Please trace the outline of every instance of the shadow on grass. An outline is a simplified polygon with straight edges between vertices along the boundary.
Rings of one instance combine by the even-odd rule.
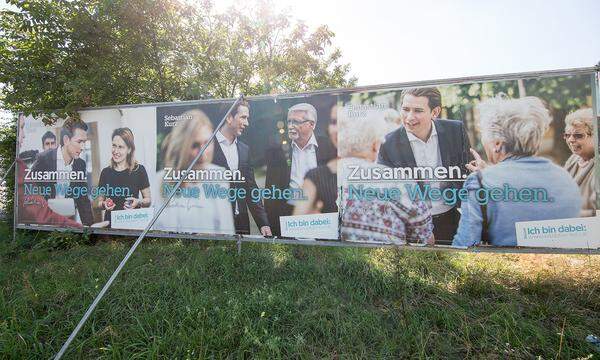
[[[582,257],[562,257],[569,259],[583,259],[583,264],[558,266],[551,271],[530,266],[529,271],[517,256],[410,251],[391,249],[345,249],[279,245],[245,244],[241,256],[237,256],[234,243],[151,240],[142,244],[68,351],[71,356],[101,358],[304,357],[402,358],[407,357],[490,357],[585,357],[591,353],[584,340],[587,333],[600,333],[598,290],[599,281],[592,276],[572,276],[577,267],[600,269],[599,260]],[[0,357],[50,357],[58,350],[132,243],[110,242],[63,251],[33,251],[22,254],[4,264],[0,273],[1,296],[0,301]]]

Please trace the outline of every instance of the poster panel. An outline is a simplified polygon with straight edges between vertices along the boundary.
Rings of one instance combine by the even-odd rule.
[[[531,238],[526,244],[518,244],[516,223],[571,218],[577,227],[577,218],[595,216],[597,185],[594,178],[595,149],[594,136],[595,117],[592,111],[592,75],[574,75],[406,88],[362,91],[350,93],[340,98],[339,129],[340,183],[342,187],[341,220],[341,241],[366,241],[397,244],[420,243],[466,247],[485,245],[512,247],[520,245],[533,246]],[[567,237],[560,244],[554,238],[555,247],[579,247],[586,242],[569,242]]]
[[[335,149],[327,137],[322,136],[330,121],[331,107],[336,104],[337,98],[331,94],[297,99],[244,101],[233,108],[229,116],[193,172],[186,177],[182,172],[194,157],[231,106],[229,102],[189,105],[160,106],[157,110],[157,179],[163,183],[154,192],[164,197],[174,182],[185,176],[181,191],[159,220],[155,229],[162,230],[254,235],[281,236],[280,217],[293,215],[309,206],[302,187],[306,173],[311,169],[331,158],[335,158]],[[337,190],[334,181],[331,191],[334,203]],[[333,208],[321,209],[325,212],[337,213],[335,203]],[[334,234],[338,228],[332,224]]]
[[[82,121],[62,119],[51,125],[45,125],[35,118],[20,116],[19,121],[19,144],[17,180],[18,187],[17,218],[18,223],[74,228],[87,227],[111,228],[111,212],[118,212],[122,218],[134,217],[138,209],[153,209],[155,203],[149,187],[155,173],[148,171],[155,168],[155,125],[147,119],[155,117],[155,108],[149,107],[136,109],[89,110],[81,113]]]
[[[66,119],[47,126],[31,117],[21,117],[17,170],[17,223],[65,228],[142,229],[162,205],[180,178],[184,182],[151,230],[191,234],[270,236],[375,244],[424,244],[462,248],[476,246],[543,246],[577,248],[584,242],[569,241],[573,234],[544,242],[539,236],[527,238],[527,243],[520,243],[516,224],[561,220],[565,226],[596,213],[595,145],[596,117],[593,111],[595,73],[455,83],[416,87],[370,87],[365,90],[338,90],[309,94],[249,98],[234,108],[198,163],[189,173],[185,170],[233,104],[231,99],[82,110],[82,122]]]
[[[592,93],[595,94],[595,98],[594,107],[596,115],[595,128],[596,126],[595,137],[596,151],[595,164],[595,175],[596,179],[600,179],[600,71],[596,71],[593,86]],[[596,210],[600,205],[600,198],[596,196]],[[600,192],[600,183],[596,182],[596,190]],[[597,209],[596,215],[600,216]]]

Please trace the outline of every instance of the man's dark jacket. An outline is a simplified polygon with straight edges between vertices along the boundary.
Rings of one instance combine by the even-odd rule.
[[[62,148],[60,148],[47,150],[41,153],[39,153],[35,162],[32,166],[32,172],[45,171],[57,171],[57,152]],[[89,226],[93,223],[93,219],[91,207],[91,203],[88,196],[86,195],[74,199],[76,207],[79,213],[82,223]],[[79,158],[74,158],[72,165],[72,171],[82,171],[87,174],[86,163],[85,161]],[[50,186],[51,190],[51,194],[45,198],[47,199],[56,198],[56,192],[53,181],[49,183],[42,182],[38,182],[39,185],[44,186]],[[84,181],[71,181],[69,187],[73,188],[80,187],[85,187],[87,190],[87,183]]]
[[[258,188],[255,178],[254,171],[250,163],[249,156],[249,146],[238,139],[237,138],[238,168],[245,179],[244,183],[231,183],[231,187],[236,188],[243,188],[247,191],[245,198],[236,200],[237,202],[239,214],[234,216],[236,233],[241,234],[250,234],[250,225],[248,213],[249,209],[259,229],[264,226],[269,226],[266,212],[261,201],[256,202],[252,201],[251,193],[253,189]],[[221,148],[220,144],[216,141],[214,149],[213,163],[226,169],[231,170],[228,165],[226,158]],[[232,210],[235,215],[235,203],[232,201]]]
[[[437,133],[439,150],[441,156],[442,166],[447,168],[450,166],[459,166],[464,176],[469,175],[465,165],[473,159],[470,149],[470,143],[462,122],[455,120],[437,119],[433,121]],[[385,142],[380,146],[377,162],[383,165],[394,168],[403,167],[417,167],[416,161],[408,138],[406,128],[403,126],[385,136]],[[442,189],[449,188],[461,189],[463,185],[463,181],[454,181],[452,182],[442,182]]]

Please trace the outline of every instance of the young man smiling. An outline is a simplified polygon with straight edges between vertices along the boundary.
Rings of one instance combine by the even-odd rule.
[[[378,163],[394,168],[403,167],[440,167],[459,166],[463,175],[463,180],[467,175],[466,164],[472,160],[469,141],[461,121],[439,119],[441,111],[441,95],[438,88],[409,88],[402,92],[401,97],[400,117],[404,126],[387,135],[379,150]],[[450,243],[456,232],[460,218],[460,214],[455,206],[450,206],[441,201],[431,201],[424,199],[429,205],[433,220],[436,243]],[[443,190],[447,188],[461,189],[463,181],[435,181],[435,179],[414,179],[426,181],[420,182],[419,186],[427,184],[432,188]]]
[[[88,139],[87,134],[88,126],[84,122],[67,119],[63,125],[60,132],[60,147],[47,150],[39,154],[35,162],[32,167],[32,172],[79,172],[87,174],[86,162],[79,157],[85,148],[85,144]],[[82,224],[90,226],[93,222],[93,218],[91,208],[91,203],[87,194],[87,181],[80,181],[57,180],[56,184],[66,186],[72,189],[79,188],[86,194],[74,197],[75,206],[79,214]],[[40,183],[41,186],[51,186],[51,194],[45,198],[65,198],[64,194],[56,193],[55,183]]]
[[[247,196],[242,199],[238,198],[232,205],[236,233],[241,234],[250,234],[250,225],[248,213],[249,208],[262,236],[272,236],[271,231],[267,217],[263,206],[262,201],[252,201],[250,195],[253,189],[258,187],[255,180],[254,172],[249,160],[249,149],[248,145],[238,139],[243,133],[246,127],[249,126],[249,105],[247,101],[242,101],[234,108],[221,129],[217,132],[216,137],[217,143],[214,149],[213,163],[230,170],[239,170],[245,179],[243,183],[232,183],[231,186],[237,188],[241,187],[245,188]]]

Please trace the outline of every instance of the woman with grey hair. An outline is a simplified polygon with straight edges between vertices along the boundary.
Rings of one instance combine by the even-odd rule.
[[[566,125],[564,134],[564,138],[572,154],[566,162],[564,167],[573,178],[579,187],[583,202],[581,216],[595,216],[596,208],[596,199],[594,162],[595,150],[593,134],[593,113],[591,108],[586,108],[575,111],[566,116],[565,121]]]
[[[382,111],[367,111],[365,116],[351,118],[347,109],[343,109],[340,114],[338,153],[340,157],[339,164],[338,183],[343,187],[340,201],[341,223],[340,235],[343,241],[374,243],[406,244],[408,242],[434,244],[432,217],[426,203],[418,199],[412,201],[402,186],[392,182],[379,182],[367,178],[356,181],[356,173],[369,173],[378,168],[386,168],[382,165],[376,164],[377,153],[386,129]],[[373,192],[377,192],[378,196],[369,198],[356,196],[356,192],[368,188]],[[390,196],[395,191],[396,196]]]
[[[552,119],[548,111],[540,99],[535,97],[525,97],[518,99],[494,98],[481,102],[478,107],[480,115],[480,128],[482,141],[488,160],[492,165],[488,166],[475,151],[471,150],[476,159],[466,166],[473,172],[465,181],[464,188],[469,190],[468,200],[462,202],[460,223],[453,241],[453,246],[473,246],[485,242],[495,246],[517,246],[515,222],[570,218],[578,216],[581,202],[577,186],[569,174],[563,169],[553,164],[550,160],[536,156],[544,134]]]

